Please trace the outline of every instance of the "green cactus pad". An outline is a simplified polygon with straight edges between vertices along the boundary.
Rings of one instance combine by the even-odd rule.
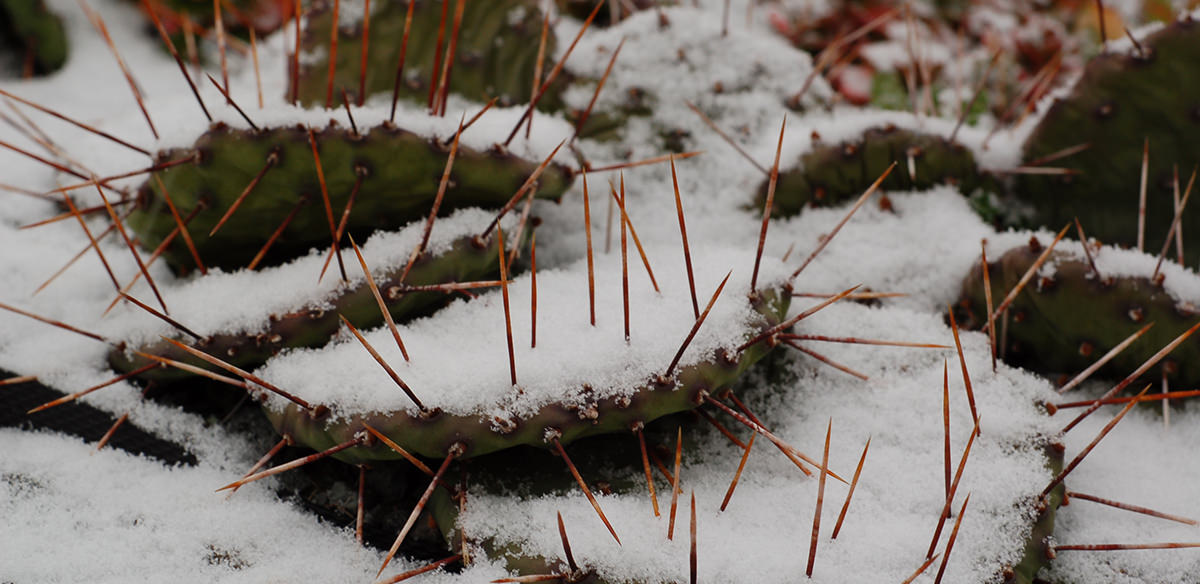
[[[358,327],[367,328],[381,325],[385,321],[371,290],[364,281],[356,285],[338,290],[333,297],[282,315],[264,316],[265,324],[253,333],[218,334],[207,337],[192,346],[246,370],[257,368],[283,349],[324,346],[342,326],[338,314],[344,316]],[[484,246],[471,235],[455,241],[448,251],[435,255],[427,252],[416,261],[403,282],[407,286],[416,286],[493,279],[500,276],[495,236]],[[376,276],[376,283],[394,320],[401,322],[427,313],[449,300],[450,296],[443,292],[424,292],[402,293],[399,289],[403,265]],[[204,362],[169,342],[159,341],[135,349],[144,353],[209,368]],[[133,371],[152,362],[125,349],[113,349],[109,354],[109,364],[121,372]],[[168,381],[188,377],[193,374],[176,368],[156,368],[142,374],[141,378]]]
[[[1174,214],[1172,199],[1172,166],[1177,165],[1184,185],[1200,147],[1200,85],[1194,81],[1200,77],[1200,26],[1189,20],[1174,23],[1140,40],[1144,54],[1135,49],[1108,52],[1091,59],[1078,82],[1067,96],[1056,101],[1024,145],[1024,159],[1028,162],[1079,144],[1090,144],[1090,148],[1053,164],[1078,170],[1080,174],[1063,176],[1021,176],[1014,194],[1033,209],[1032,222],[1037,225],[1061,225],[1078,216],[1092,236],[1110,244],[1135,245],[1138,227],[1137,213],[1144,139],[1149,141],[1149,164],[1146,224],[1146,249],[1157,250],[1162,245]],[[1186,248],[1195,249],[1200,242],[1200,217],[1190,204],[1182,222]]]
[[[182,216],[204,204],[187,226],[206,265],[234,269],[246,266],[303,198],[308,199],[282,233],[262,265],[269,265],[304,254],[311,248],[328,246],[332,237],[306,128],[300,126],[252,131],[237,130],[218,124],[200,137],[191,149],[166,151],[159,158],[168,161],[195,155],[196,163],[177,165],[157,173]],[[331,126],[316,133],[328,194],[337,221],[360,174],[362,180],[346,231],[361,240],[377,229],[392,229],[428,215],[447,161],[448,147],[440,139],[423,137],[385,123],[359,135],[348,129]],[[498,148],[483,152],[460,146],[441,210],[445,213],[468,207],[499,208],[511,198],[538,166]],[[150,179],[141,187],[136,208],[128,220],[146,247],[157,246],[177,225],[155,179]],[[563,165],[552,164],[539,178],[538,198],[557,199],[571,183],[574,173]],[[224,226],[211,238],[208,234],[256,175],[263,171],[271,155],[278,158]],[[173,267],[190,270],[194,263],[184,242],[177,239],[164,254]]]
[[[19,57],[18,67],[27,62],[32,64],[34,73],[43,75],[51,73],[61,68],[68,58],[69,48],[65,30],[62,23],[56,15],[49,11],[42,0],[0,0],[0,49],[5,49],[4,44],[9,44]]]
[[[1033,526],[1020,562],[1002,571],[1002,580],[1004,584],[1035,584],[1042,581],[1037,578],[1039,570],[1048,565],[1053,556],[1053,552],[1049,538],[1053,535],[1057,509],[1062,505],[1066,490],[1065,484],[1060,482],[1050,493],[1035,504],[1036,513]],[[1044,446],[1046,467],[1052,476],[1056,476],[1062,472],[1065,447],[1059,443],[1052,443]]]
[[[858,140],[834,145],[819,144],[801,158],[796,169],[780,172],[772,212],[775,217],[794,216],[810,206],[833,206],[858,196],[896,161],[897,167],[880,187],[886,190],[910,190],[925,189],[944,182],[957,183],[964,194],[969,194],[979,183],[979,171],[972,153],[964,147],[936,136],[890,126],[867,129]],[[754,205],[761,207],[765,202],[769,181],[764,180],[757,191]],[[915,173],[910,174],[908,162],[911,154]]]
[[[530,0],[489,0],[485,2],[466,2],[449,87],[455,93],[480,102],[499,96],[501,105],[528,102],[531,97],[541,32],[542,15],[537,2]],[[398,90],[403,98],[424,103],[428,98],[444,3],[433,0],[415,0],[402,81]],[[383,2],[371,14],[365,95],[392,94],[408,5],[406,1]],[[329,55],[333,17],[332,2],[326,1],[315,4],[308,16],[301,52],[319,57],[302,60],[298,84],[299,101],[308,105],[325,105],[328,94]],[[343,88],[351,95],[358,96],[361,69],[362,27],[342,25],[339,32],[331,105],[336,106],[341,102],[340,93]],[[443,59],[450,42],[454,16],[454,2],[446,2],[446,30],[443,41]],[[552,67],[555,42],[552,32],[547,39],[545,73]],[[543,97],[539,104],[546,108],[558,103],[557,93],[563,84],[558,82],[558,89]]]
[[[476,415],[455,415],[434,411],[426,415],[402,412],[337,415],[333,421],[311,417],[308,411],[291,404],[282,409],[264,408],[278,433],[290,436],[298,443],[319,451],[350,440],[368,424],[411,452],[431,458],[444,458],[452,445],[460,442],[465,448],[461,458],[473,457],[521,445],[547,447],[549,433],[556,433],[563,444],[588,436],[629,431],[635,424],[698,407],[702,401],[702,392],[713,392],[729,386],[749,367],[769,352],[768,342],[759,342],[734,355],[724,351],[710,359],[679,368],[673,381],[648,380],[631,396],[599,399],[585,407],[550,404],[518,422],[484,419]],[[766,291],[753,305],[761,317],[751,332],[762,331],[781,322],[788,306],[789,295]],[[380,443],[343,450],[334,456],[351,463],[396,459],[401,456]]]
[[[1041,372],[1072,375],[1088,367],[1126,338],[1151,322],[1155,323],[1144,336],[1125,349],[1097,373],[1119,379],[1138,368],[1150,357],[1193,325],[1200,314],[1193,305],[1174,297],[1150,278],[1156,261],[1150,256],[1140,256],[1145,275],[1097,278],[1081,252],[1073,253],[1056,248],[1043,268],[1022,290],[1010,307],[1007,325],[997,320],[997,336],[1008,339],[1000,352],[1006,362]],[[1030,244],[1012,249],[988,266],[994,302],[998,304],[1042,253],[1042,245],[1034,240]],[[1172,385],[1191,386],[1200,382],[1200,341],[1194,338],[1179,346],[1163,361]],[[961,324],[969,328],[982,328],[987,322],[981,267],[977,262],[964,281],[962,295],[958,303]],[[1181,270],[1170,277],[1195,277]],[[1100,253],[1133,253],[1103,248]],[[1156,380],[1160,371],[1156,368],[1152,374]],[[1045,275],[1048,268],[1054,275]]]

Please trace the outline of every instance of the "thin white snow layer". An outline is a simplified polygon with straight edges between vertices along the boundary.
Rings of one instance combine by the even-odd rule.
[[[212,268],[207,275],[180,282],[169,289],[169,306],[173,319],[203,336],[219,333],[256,333],[266,329],[269,316],[298,311],[306,307],[321,308],[329,307],[339,293],[366,285],[364,275],[353,249],[342,248],[341,252],[347,275],[345,283],[340,279],[335,260],[330,259],[330,249],[324,248],[279,266],[250,271],[245,269],[229,272]],[[413,222],[395,231],[375,233],[359,248],[375,281],[381,280],[383,273],[402,271],[412,251],[421,243],[425,227],[425,220]],[[110,337],[136,344],[157,341],[158,335],[179,336],[178,331],[137,306],[122,304],[110,322],[96,322],[96,327]],[[458,211],[449,217],[436,219],[427,247],[427,253],[434,257],[449,251],[455,242],[480,234],[496,216],[496,212],[472,208]],[[503,230],[516,229],[520,213],[507,214],[500,224]],[[135,295],[152,306],[153,295],[148,291]],[[330,265],[323,278],[317,279],[328,260]]]
[[[1124,278],[1138,278],[1150,280],[1156,269],[1163,279],[1162,288],[1173,298],[1182,304],[1194,306],[1200,305],[1200,280],[1195,269],[1183,266],[1173,261],[1159,261],[1156,253],[1141,252],[1135,249],[1124,249],[1111,246],[1098,247],[1091,245],[1089,250],[1098,272],[1105,277]],[[1042,248],[1050,246],[1056,234],[1043,230],[1035,234],[1014,231],[999,233],[988,239],[987,254],[990,262],[996,262],[1008,251],[1027,245],[1035,235]],[[1049,276],[1055,274],[1057,261],[1061,258],[1082,262],[1088,261],[1088,256],[1080,242],[1064,239],[1055,244],[1054,253],[1039,269],[1039,274]]]
[[[70,437],[0,428],[6,452],[0,459],[0,530],[0,575],[14,582],[66,583],[71,582],[123,583],[140,582],[193,582],[254,583],[294,581],[298,574],[317,582],[372,582],[384,554],[358,545],[352,532],[325,526],[315,517],[279,500],[269,488],[246,488],[229,498],[213,490],[229,479],[229,473],[209,466],[167,468],[155,461],[108,449],[99,451]],[[482,582],[504,574],[484,561],[468,573],[467,579]],[[421,565],[400,558],[387,569],[385,576],[397,574]],[[423,582],[447,581],[445,573],[432,575]]]
[[[696,321],[679,249],[649,248],[650,264],[659,266],[660,292],[655,291],[632,243],[628,243],[630,339],[626,340],[621,261],[617,254],[600,255],[596,264],[596,326],[590,326],[586,262],[537,274],[537,346],[532,347],[532,273],[513,280],[508,289],[517,384],[513,386],[508,356],[505,308],[502,291],[495,289],[470,302],[458,301],[433,316],[398,327],[412,360],[406,363],[386,326],[365,335],[426,405],[457,414],[479,414],[483,417],[526,417],[549,403],[583,404],[585,383],[594,399],[630,395],[656,374],[663,374]],[[266,379],[307,400],[329,405],[335,414],[405,410],[415,414],[416,408],[355,338],[317,350],[296,351],[272,360],[261,372]],[[703,308],[727,273],[734,272],[680,361],[681,366],[710,359],[719,347],[733,351],[763,322],[746,301],[751,273],[738,251],[704,246],[693,249],[697,295]],[[782,280],[784,268],[773,261],[759,276],[765,285]],[[679,274],[664,275],[664,267]]]

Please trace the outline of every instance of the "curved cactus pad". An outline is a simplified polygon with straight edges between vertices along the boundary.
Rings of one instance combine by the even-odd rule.
[[[159,178],[182,217],[191,216],[188,226],[203,262],[210,266],[237,268],[248,265],[280,225],[287,223],[262,265],[269,265],[306,253],[310,248],[330,245],[330,217],[322,200],[322,191],[307,130],[302,127],[238,130],[219,124],[200,137],[191,149],[166,151],[159,158],[173,160],[194,156],[196,161],[167,168],[144,183],[129,222],[146,246],[156,246],[178,225],[163,197]],[[361,134],[332,126],[315,133],[330,204],[336,222],[358,184],[358,189],[345,231],[360,239],[378,229],[392,229],[428,215],[436,195],[448,156],[448,146],[438,138],[425,138],[386,123]],[[506,203],[538,166],[498,148],[485,152],[459,147],[441,212],[470,207],[498,208]],[[572,170],[553,164],[539,178],[537,197],[557,199],[572,182]],[[174,267],[190,268],[194,262],[184,242],[177,239],[164,254]],[[208,234],[258,176],[258,180],[239,207],[213,237]]]
[[[1036,515],[1025,549],[1020,561],[1015,565],[1002,570],[1002,583],[1007,584],[1034,584],[1041,581],[1037,577],[1038,572],[1048,565],[1053,556],[1052,543],[1048,540],[1053,536],[1057,510],[1061,505],[1066,493],[1065,483],[1060,483],[1035,505]],[[1063,469],[1065,447],[1060,443],[1051,443],[1044,446],[1046,468],[1054,476],[1058,476]]]
[[[1080,251],[1064,251],[1065,242],[1053,251],[1045,265],[1025,286],[1008,309],[1007,319],[997,318],[997,338],[1007,340],[998,350],[1006,362],[1041,372],[1072,375],[1084,369],[1147,324],[1155,323],[1146,333],[1111,360],[1099,374],[1123,378],[1193,325],[1200,314],[1194,305],[1164,289],[1164,282],[1151,280],[1156,259],[1134,252],[1105,247],[1093,253],[1102,277],[1098,277]],[[994,302],[998,305],[1044,250],[1034,239],[1030,244],[1012,249],[988,266]],[[1172,384],[1192,386],[1200,381],[1200,339],[1188,339],[1161,362]],[[977,262],[965,280],[958,305],[964,326],[981,329],[987,322],[981,267]],[[1165,279],[1195,279],[1195,275],[1167,262],[1162,269],[1172,268]],[[1151,374],[1158,379],[1159,367]],[[1129,275],[1134,267],[1140,275]]]
[[[531,98],[541,32],[542,15],[537,2],[530,0],[489,0],[485,2],[466,2],[462,17],[449,84],[450,91],[474,100],[484,101],[498,96],[502,105],[526,102]],[[296,90],[301,103],[312,105],[339,105],[342,88],[355,97],[359,93],[363,43],[362,22],[349,27],[341,17],[331,94],[329,80],[333,15],[332,2],[318,3],[308,15],[301,51],[311,57],[302,60]],[[399,94],[404,98],[425,103],[431,95],[431,81],[435,74],[440,76],[451,40],[455,15],[454,3],[429,0],[415,0]],[[366,67],[365,95],[392,94],[403,38],[408,1],[382,2],[370,16]],[[554,38],[552,31],[547,38],[545,71],[553,64]],[[544,98],[547,106],[558,100],[552,95]],[[440,27],[445,15],[445,31]]]
[[[6,49],[5,45],[10,45],[20,57],[18,62],[31,68],[30,73],[49,74],[61,68],[68,58],[69,48],[65,30],[62,23],[56,15],[49,11],[42,0],[0,0],[0,49]]]
[[[509,386],[497,404],[477,406],[474,410],[446,411],[431,408],[424,413],[409,409],[384,412],[355,412],[341,404],[328,404],[333,415],[328,419],[313,419],[306,410],[291,405],[267,404],[267,414],[279,432],[318,451],[355,438],[367,424],[412,453],[441,459],[456,442],[465,447],[461,457],[472,457],[520,445],[547,447],[552,437],[564,443],[599,434],[628,432],[637,425],[673,413],[694,409],[703,402],[702,392],[713,392],[726,387],[770,350],[771,343],[763,340],[738,352],[716,349],[698,360],[678,367],[670,379],[660,378],[666,363],[658,365],[659,374],[650,374],[631,387],[618,387],[604,396],[583,382],[578,389],[559,388],[558,399],[536,402],[525,408],[513,406],[526,392],[519,386]],[[788,295],[767,291],[756,301],[741,308],[754,315],[743,330],[752,335],[779,323],[787,309]],[[398,454],[377,441],[369,446],[360,446],[339,452],[336,456],[351,463],[400,458]],[[292,359],[274,362],[264,370],[267,377],[286,371]],[[604,376],[629,377],[621,372],[600,373],[592,382],[601,382]],[[498,355],[503,354],[503,336],[495,347]],[[473,358],[474,367],[481,367],[481,355]],[[414,384],[415,391],[420,395],[423,388]],[[478,396],[479,403],[492,399]],[[421,358],[414,353],[414,364]]]
[[[795,216],[806,207],[836,205],[859,195],[895,162],[899,165],[880,186],[885,190],[913,190],[924,189],[946,182],[956,183],[965,194],[977,187],[979,171],[972,153],[964,147],[940,137],[890,126],[867,129],[859,139],[834,145],[818,144],[809,152],[803,155],[795,169],[780,172],[772,212],[775,217]],[[755,204],[760,207],[764,204],[769,184],[765,179],[757,190]]]
[[[1056,101],[1024,145],[1024,160],[1030,161],[1086,143],[1090,147],[1055,164],[1079,170],[1079,175],[1053,176],[1022,176],[1018,183],[1015,196],[1032,206],[1034,225],[1061,225],[1078,216],[1093,237],[1112,244],[1136,245],[1138,225],[1137,215],[1143,147],[1149,141],[1149,161],[1146,242],[1151,251],[1161,247],[1174,215],[1172,168],[1176,164],[1185,183],[1194,161],[1191,153],[1200,151],[1200,133],[1195,132],[1200,114],[1200,50],[1200,27],[1190,20],[1174,23],[1139,41],[1143,49],[1104,53],[1092,59],[1070,94]],[[1193,250],[1200,241],[1200,217],[1189,211],[1182,220],[1186,243]]]
[[[324,346],[341,328],[340,314],[358,327],[367,328],[383,324],[384,319],[377,302],[365,280],[359,279],[353,284],[338,289],[333,295],[283,314],[261,315],[262,325],[245,332],[211,334],[191,346],[244,369],[254,369],[284,349]],[[405,292],[405,287],[494,279],[500,276],[496,236],[485,243],[470,235],[456,240],[447,249],[438,253],[425,252],[414,264],[402,282],[403,264],[375,275],[377,286],[394,320],[400,322],[428,313],[452,298],[444,291]],[[158,341],[137,347],[135,351],[207,368],[203,361],[167,341]],[[152,363],[150,359],[124,349],[113,349],[109,354],[110,365],[119,372],[132,371]],[[152,369],[140,376],[147,379],[171,380],[193,375],[180,369],[169,367]]]

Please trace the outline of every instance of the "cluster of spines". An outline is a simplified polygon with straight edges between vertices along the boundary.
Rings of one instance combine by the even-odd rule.
[[[1028,245],[1018,246],[986,265],[993,299],[1004,299],[1030,271],[1046,263],[1054,267],[1051,275],[1035,273],[1005,308],[1005,314],[995,319],[999,354],[1009,363],[1042,372],[1064,374],[1082,371],[1147,326],[1138,341],[1112,358],[1101,372],[1118,377],[1136,369],[1161,347],[1166,346],[1195,324],[1198,313],[1192,305],[1167,293],[1150,257],[1145,258],[1146,272],[1140,276],[1113,276],[1100,273],[1089,260],[1056,249],[1045,255],[1046,248],[1034,237]],[[966,327],[986,330],[989,324],[982,263],[977,263],[964,280],[958,307]],[[1163,364],[1163,375],[1174,384],[1192,386],[1200,379],[1200,344],[1184,343]]]
[[[326,0],[315,5],[305,16],[306,27],[293,60],[288,97],[291,101],[330,108],[343,103],[363,104],[371,96],[391,96],[393,117],[400,99],[425,105],[432,114],[444,115],[447,97],[451,93],[473,100],[491,101],[502,106],[531,102],[531,110],[559,112],[576,126],[576,135],[599,140],[614,139],[627,117],[653,114],[644,91],[632,91],[620,105],[607,111],[592,111],[596,96],[586,110],[567,109],[562,94],[576,79],[562,67],[574,44],[558,62],[551,61],[557,44],[549,16],[533,0],[501,0],[486,2],[440,2],[425,0],[386,3],[364,15],[356,25],[332,26],[339,17],[340,0]],[[587,10],[577,15],[585,21],[580,35],[604,12],[590,2]],[[677,153],[684,151],[678,136],[663,132],[668,148]],[[532,124],[520,124],[527,136]],[[604,87],[602,78],[595,89]]]
[[[462,3],[461,14],[453,2],[418,0],[409,1],[384,2],[353,27],[339,25],[337,32],[332,29],[337,16],[337,0],[324,0],[308,11],[301,53],[321,54],[320,58],[302,63],[291,92],[301,103],[334,106],[340,104],[340,89],[345,89],[360,105],[369,95],[397,93],[400,98],[433,104],[442,98],[441,75],[446,74],[448,91],[472,99],[498,98],[502,105],[528,102],[536,91],[535,74],[547,54],[554,54],[554,36],[547,34],[544,48],[539,41],[544,18],[537,2],[526,0],[499,0]],[[541,100],[542,107],[555,107],[562,82]]]
[[[519,445],[546,446],[551,433],[563,444],[592,435],[628,431],[635,426],[669,414],[696,408],[703,402],[702,394],[727,387],[751,365],[764,356],[769,348],[768,343],[759,342],[737,353],[720,351],[712,359],[677,368],[671,378],[648,379],[644,385],[628,395],[599,399],[583,404],[549,404],[533,415],[519,420],[507,418],[482,418],[476,414],[450,414],[433,410],[413,413],[398,412],[338,416],[341,420],[334,425],[323,419],[314,419],[305,408],[292,404],[281,410],[266,409],[279,434],[288,435],[316,450],[323,450],[351,439],[366,426],[379,430],[408,451],[434,458],[442,457],[451,444],[463,444],[463,457],[477,456]],[[765,291],[754,306],[762,317],[757,330],[767,330],[780,323],[788,305],[787,295]],[[347,462],[360,463],[376,459],[396,459],[401,455],[381,443],[372,448],[353,448],[336,455]]]
[[[362,328],[381,325],[384,319],[370,285],[362,282],[336,291],[331,298],[283,314],[266,317],[260,328],[243,333],[219,333],[194,340],[192,347],[244,369],[253,370],[284,349],[324,346],[341,328],[342,317]],[[437,254],[425,253],[406,271],[401,265],[380,274],[377,286],[393,321],[403,321],[427,313],[449,299],[450,287],[442,290],[438,286],[479,282],[499,275],[496,237],[483,242],[472,235],[455,240],[448,250]],[[167,339],[132,349],[116,347],[109,354],[110,366],[119,371],[135,371],[163,358],[200,367],[204,365],[200,359]],[[141,374],[140,378],[165,380],[178,379],[191,373],[173,367],[155,368]]]

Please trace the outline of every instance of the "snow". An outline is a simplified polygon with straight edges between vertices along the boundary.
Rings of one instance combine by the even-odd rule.
[[[1200,478],[1196,465],[1186,463],[1192,458],[1199,420],[1194,402],[1171,411],[1169,428],[1165,426],[1156,408],[1134,409],[1089,456],[1068,481],[1069,489],[1200,521],[1200,515],[1192,488]],[[1200,567],[1200,556],[1185,550],[1129,551],[1112,552],[1064,551],[1058,555],[1050,574],[1080,581],[1121,584],[1140,582],[1182,583],[1193,579]],[[1192,541],[1197,540],[1197,527],[1144,516],[1074,498],[1058,515],[1061,531],[1055,536],[1059,544],[1075,544]],[[1107,406],[1085,421],[1067,436],[1068,454],[1082,449],[1121,406]]]
[[[630,241],[630,342],[625,341],[620,259],[616,253],[601,256],[596,266],[596,327],[589,326],[587,275],[584,263],[538,272],[538,347],[531,347],[530,309],[532,292],[529,274],[516,279],[508,286],[514,321],[513,334],[519,393],[511,386],[501,292],[492,291],[471,302],[459,301],[434,315],[398,328],[412,359],[405,363],[387,328],[381,328],[365,336],[427,405],[455,414],[481,413],[482,417],[526,417],[549,403],[582,404],[584,383],[595,400],[630,394],[634,388],[665,370],[695,322],[686,278],[664,279],[661,293],[655,293]],[[317,350],[294,352],[272,361],[262,370],[265,378],[307,400],[330,406],[334,413],[408,410],[414,414],[417,408],[401,392],[377,391],[391,381],[355,339]],[[682,367],[707,358],[718,348],[736,349],[756,319],[745,298],[749,290],[749,276],[740,253],[699,248],[694,251],[698,297],[706,301],[727,271],[738,267],[738,278],[731,280],[681,360]],[[651,255],[651,265],[684,274],[682,255],[671,249],[673,257]],[[761,276],[766,283],[782,279],[776,264]],[[461,367],[468,354],[472,367]]]
[[[1149,279],[1157,267],[1163,278],[1162,288],[1181,305],[1194,305],[1200,303],[1200,281],[1195,270],[1170,261],[1164,261],[1159,266],[1157,254],[1106,246],[1098,249],[1094,246],[1089,249],[1097,270],[1106,277]],[[1040,274],[1049,276],[1054,274],[1056,261],[1088,261],[1081,242],[1063,239],[1055,245],[1055,255],[1044,264]],[[1029,244],[1030,233],[1008,232],[999,234],[988,241],[987,252],[990,261],[997,261],[1006,251]],[[1042,246],[1049,246],[1055,235],[1047,230],[1036,235]]]
[[[839,539],[829,538],[848,487],[828,479],[813,582],[900,581],[913,572],[923,559],[944,502],[941,401],[943,362],[951,357],[952,464],[957,465],[974,422],[951,351],[824,344],[811,347],[872,377],[866,383],[801,356],[788,358],[788,382],[744,388],[747,405],[786,441],[819,460],[827,422],[833,420],[829,467],[848,480],[868,438],[873,442]],[[714,431],[685,434],[680,504],[694,491],[697,498],[701,580],[731,582],[792,582],[805,566],[817,488],[816,480],[800,480],[800,473],[760,437],[727,511],[717,511],[742,453]],[[959,490],[959,502],[968,491],[972,498],[947,571],[948,582],[989,582],[1021,549],[1031,501],[1027,496],[1050,481],[1030,438],[1047,429],[1048,419],[1037,414],[1034,400],[1047,397],[1048,383],[1007,367],[991,375],[984,337],[972,334],[966,340],[983,435],[973,446]],[[659,504],[664,516],[654,518],[645,491],[601,497],[601,505],[622,540],[618,547],[579,492],[529,499],[472,492],[463,526],[470,535],[521,542],[529,551],[561,558],[554,512],[562,511],[576,556],[616,580],[660,577],[686,581],[688,550],[686,507],[681,507],[673,543],[664,541],[670,485],[658,481]],[[916,341],[949,341],[950,332],[937,316],[908,310],[847,305],[821,312],[806,323],[805,333],[869,336]],[[937,547],[942,550],[950,530],[948,524]],[[637,456],[636,443],[630,439],[629,457]],[[516,517],[546,528],[532,530]],[[744,441],[749,432],[734,428]]]
[[[173,289],[169,306],[173,318],[202,336],[218,333],[240,333],[255,334],[266,329],[269,315],[285,314],[305,307],[326,308],[339,293],[365,285],[365,279],[352,249],[341,250],[347,266],[347,281],[343,284],[334,272],[319,280],[313,275],[320,273],[329,254],[329,249],[315,250],[284,265],[253,271],[241,270],[230,273],[213,268],[206,277],[182,282]],[[425,227],[425,220],[411,223],[396,231],[376,234],[361,245],[361,251],[371,273],[378,279],[386,271],[397,272],[404,267],[412,250],[420,244]],[[97,329],[108,337],[125,341],[133,345],[152,342],[160,335],[169,336],[176,332],[172,327],[135,306],[125,305],[113,310],[119,314],[110,322],[97,323]],[[488,226],[496,214],[478,209],[466,209],[435,221],[427,247],[429,253],[435,256],[445,253],[455,241],[476,235]],[[503,229],[515,229],[518,221],[515,212],[500,223]],[[149,301],[153,296],[144,295],[144,301]]]
[[[228,500],[212,493],[211,485],[221,481],[223,473],[217,468],[163,468],[160,463],[107,449],[92,456],[93,447],[65,437],[6,429],[0,432],[9,451],[0,461],[5,521],[0,533],[6,548],[0,559],[0,571],[15,581],[152,581],[205,578],[249,582],[288,578],[289,566],[304,566],[307,573],[326,580],[345,578],[353,570],[365,581],[375,566],[374,554],[354,547],[352,540],[324,528],[313,518],[278,503],[268,491],[246,492]],[[335,550],[334,560],[311,565],[305,561],[325,548]],[[45,454],[53,453],[54,465],[46,465]]]
[[[200,463],[179,469],[45,433],[0,429],[0,575],[16,581],[286,581],[299,572],[317,581],[369,582],[383,557],[274,496],[269,479],[227,498],[212,491],[242,473],[262,453],[239,433],[214,430],[198,415],[140,398],[140,387],[125,381],[83,399],[188,448]],[[832,92],[820,77],[808,91],[802,113],[784,108],[809,74],[810,58],[770,32],[765,9],[746,23],[747,3],[734,2],[729,38],[721,38],[720,2],[705,2],[703,9],[668,8],[666,29],[653,10],[584,36],[568,64],[578,77],[599,76],[621,39],[626,43],[597,107],[615,107],[636,87],[648,91],[655,117],[630,117],[618,142],[577,141],[578,150],[596,166],[662,154],[662,131],[686,128],[688,148],[704,154],[676,163],[701,306],[731,269],[730,281],[683,358],[688,365],[745,340],[751,315],[745,300],[762,220],[751,196],[764,177],[685,107],[690,99],[764,166],[772,159],[785,113],[782,165],[788,167],[813,145],[813,133],[832,144],[884,123],[949,136],[955,121],[822,105]],[[630,242],[631,340],[623,339],[619,245],[607,198],[614,172],[588,174],[596,260],[597,327],[589,326],[581,180],[558,203],[538,202],[538,347],[530,348],[531,275],[510,282],[519,397],[510,385],[500,290],[489,291],[400,327],[413,361],[404,363],[384,330],[363,331],[421,398],[450,412],[523,414],[548,403],[570,401],[584,382],[606,396],[628,392],[665,368],[693,323],[669,166],[661,164],[625,171],[628,210],[662,290],[655,292]],[[830,468],[848,479],[868,437],[872,444],[840,537],[829,538],[847,486],[827,481],[814,581],[902,581],[921,564],[944,500],[941,403],[943,367],[949,366],[952,464],[957,464],[974,423],[955,351],[807,342],[808,347],[869,377],[865,382],[795,351],[780,356],[771,376],[758,369],[739,385],[739,394],[781,438],[816,459],[831,421]],[[870,200],[795,281],[796,291],[829,294],[854,286],[905,294],[871,306],[840,302],[801,322],[798,333],[954,344],[943,317],[986,238],[990,258],[1028,241],[1030,233],[997,233],[978,218],[954,188],[938,187],[925,192],[888,193],[892,211]],[[990,582],[1022,553],[1034,497],[1049,481],[1039,448],[1063,424],[1037,404],[1055,398],[1048,380],[1002,365],[993,373],[985,335],[962,333],[981,426],[953,506],[972,495],[944,579],[951,582]],[[805,564],[817,485],[760,439],[727,511],[717,510],[742,451],[708,427],[686,431],[681,488],[697,497],[700,581],[793,582]],[[209,127],[172,60],[145,34],[135,7],[115,0],[94,2],[136,75],[161,138],[153,139],[106,47],[72,1],[52,0],[50,6],[65,17],[74,49],[66,70],[45,79],[0,81],[3,88],[154,150],[188,145]],[[495,494],[476,486],[461,524],[473,538],[492,537],[553,558],[562,554],[554,514],[561,510],[579,560],[613,581],[686,581],[688,574],[686,497],[673,542],[641,489],[599,497],[624,544],[617,547],[579,491],[538,497]],[[60,212],[48,200],[0,191],[0,302],[120,339],[138,341],[169,332],[163,323],[124,304],[101,317],[113,295],[104,269],[91,253],[36,296],[36,287],[88,244],[77,223],[66,221],[26,231],[18,227]],[[1067,480],[1069,489],[1200,518],[1194,491],[1200,468],[1189,449],[1200,426],[1194,404],[1172,411],[1169,427],[1156,411],[1135,409]],[[151,268],[175,317],[201,333],[257,330],[266,314],[328,298],[338,284],[316,279],[325,249],[285,266],[189,279]],[[342,337],[323,348],[282,354],[259,373],[335,410],[334,417],[412,407],[353,339]],[[7,312],[0,314],[0,368],[70,393],[108,379],[106,345]],[[1176,551],[1062,552],[1044,577],[1063,582],[1185,582],[1200,569],[1200,553]],[[344,111],[304,111],[282,103],[290,29],[259,43],[266,108],[259,109],[250,61],[231,56],[233,96],[259,125],[347,123]],[[1196,540],[1196,529],[1076,500],[1059,512],[1058,543],[1123,543]],[[774,286],[787,279],[849,210],[838,206],[770,222],[758,282]],[[147,166],[147,157],[32,112],[30,116],[84,169],[105,176]],[[984,142],[990,127],[963,127],[957,136],[988,169],[1018,165],[1020,145],[1036,119]],[[454,95],[444,119],[404,104],[396,122],[408,129],[447,138],[483,105]],[[2,182],[39,193],[76,182],[10,150],[1,150]],[[405,260],[422,227],[415,224],[361,242],[375,273]],[[532,138],[513,141],[513,152],[540,161],[573,132],[565,119],[538,113]],[[504,139],[523,109],[492,109],[463,135],[463,143],[481,149]],[[467,209],[435,223],[432,243],[436,249],[490,221],[492,213]],[[503,568],[475,553],[476,563],[461,574],[426,574],[420,582],[487,582],[505,575]],[[1106,248],[1096,259],[1104,273],[1145,275],[1148,256]],[[1117,409],[1105,407],[1065,437],[1068,459],[1080,451]],[[1166,287],[1175,297],[1197,303],[1200,286],[1194,273],[1168,263]],[[216,118],[240,129],[248,126],[205,79],[199,90]],[[120,282],[138,271],[118,237],[100,243]],[[385,120],[391,103],[379,96],[353,112],[361,128]],[[595,86],[584,82],[567,96],[572,106],[585,106]],[[5,126],[0,138],[41,153],[37,146]],[[572,37],[580,23],[564,18],[554,26],[559,39]],[[828,10],[824,3],[788,1],[789,11]],[[819,301],[796,297],[790,315]],[[745,440],[750,433],[727,416],[723,421]],[[387,575],[418,565],[401,557]],[[1058,247],[1077,256],[1080,244],[1064,241]],[[133,294],[146,301],[151,291],[140,283]],[[558,160],[577,165],[564,147]],[[935,566],[917,581],[932,583]],[[135,177],[113,186],[136,187]]]
[[[358,546],[352,534],[333,530],[308,514],[280,502],[270,490],[248,488],[227,499],[211,488],[229,476],[230,469],[211,465],[165,468],[158,462],[111,450],[95,452],[93,447],[68,437],[0,428],[0,436],[9,451],[0,460],[0,510],[6,518],[0,528],[5,553],[0,554],[0,573],[15,582],[194,582],[209,581],[254,583],[291,581],[297,573],[324,582],[370,582],[382,561],[383,553]],[[504,573],[483,561],[464,576],[487,582]],[[401,559],[385,573],[388,577],[423,565]],[[433,573],[425,582],[445,581],[445,574]]]

